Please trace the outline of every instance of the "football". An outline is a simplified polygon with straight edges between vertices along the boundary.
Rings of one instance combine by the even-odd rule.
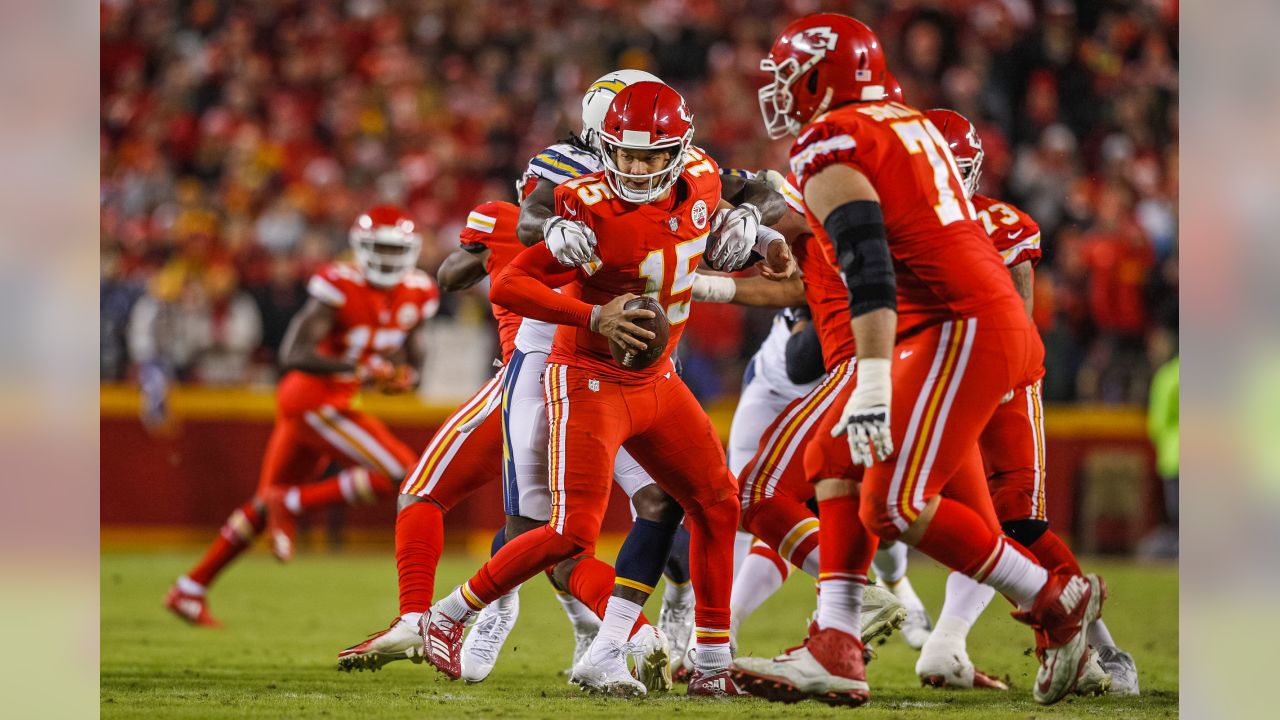
[[[643,309],[652,311],[656,317],[635,320],[634,324],[655,334],[656,338],[648,342],[648,349],[639,352],[630,348],[626,348],[611,340],[609,342],[612,357],[620,366],[632,370],[641,370],[647,368],[663,356],[669,339],[670,324],[660,304],[650,296],[640,296],[625,303],[624,310]]]

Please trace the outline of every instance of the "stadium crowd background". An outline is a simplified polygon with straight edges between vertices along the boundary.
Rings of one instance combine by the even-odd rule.
[[[1178,165],[1177,0],[1075,3],[1069,0],[960,0],[861,2],[713,0],[371,0],[319,1],[114,0],[101,4],[101,374],[103,381],[136,380],[144,368],[160,369],[187,383],[232,384],[272,382],[275,353],[289,318],[303,304],[308,273],[347,247],[347,228],[358,212],[377,201],[400,202],[418,219],[425,237],[421,265],[431,272],[454,247],[469,208],[486,199],[514,200],[514,183],[530,156],[578,125],[580,97],[589,81],[619,66],[650,70],[683,92],[695,114],[696,140],[726,167],[785,168],[787,143],[766,140],[757,108],[758,64],[778,28],[796,16],[823,9],[850,12],[877,28],[910,105],[958,109],[977,123],[986,149],[981,192],[1019,204],[1042,225],[1044,259],[1037,272],[1035,316],[1048,350],[1047,400],[1144,404],[1153,370],[1177,352]],[[735,395],[742,368],[768,327],[770,313],[706,304],[695,313],[681,353],[691,386],[707,401]],[[484,284],[463,294],[446,295],[440,323],[463,327],[488,322]]]

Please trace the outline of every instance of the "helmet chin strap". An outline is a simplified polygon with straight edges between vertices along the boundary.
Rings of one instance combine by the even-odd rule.
[[[808,119],[805,123],[799,125],[793,134],[798,134],[799,129],[810,124],[827,111],[831,102],[833,94],[833,88],[828,87],[822,101]]]

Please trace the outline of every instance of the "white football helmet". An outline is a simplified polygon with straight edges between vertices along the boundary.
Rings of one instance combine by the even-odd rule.
[[[662,82],[659,78],[645,71],[630,69],[623,69],[608,73],[592,83],[582,100],[582,127],[581,138],[599,154],[603,153],[600,143],[600,132],[606,114],[614,98],[624,87],[639,82]]]

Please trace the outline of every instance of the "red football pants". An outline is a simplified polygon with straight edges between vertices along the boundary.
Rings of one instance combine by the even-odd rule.
[[[990,421],[980,437],[981,450],[989,471],[990,491],[998,517],[1003,522],[1021,520],[1046,520],[1045,493],[1045,451],[1041,381],[1016,388],[1011,400],[998,405]]]
[[[393,481],[400,480],[416,455],[378,419],[364,412],[323,405],[295,415],[278,415],[269,440],[260,473],[258,494],[263,496],[274,486],[300,484],[319,479],[331,460],[345,466],[362,466]]]
[[[503,374],[501,372],[446,419],[422,453],[412,471],[405,479],[400,491],[403,495],[413,495],[431,500],[447,511],[478,488],[502,477],[503,449],[501,411],[492,407],[501,395]],[[478,426],[464,433],[464,427],[487,409],[492,410]]]
[[[926,329],[894,346],[891,419],[895,452],[887,460],[873,464],[863,475],[861,515],[868,528],[885,539],[895,539],[914,522],[927,503],[949,483],[967,460],[1004,395],[1012,388],[1028,385],[1043,363],[1043,345],[1024,313],[1007,312],[946,322]]]

